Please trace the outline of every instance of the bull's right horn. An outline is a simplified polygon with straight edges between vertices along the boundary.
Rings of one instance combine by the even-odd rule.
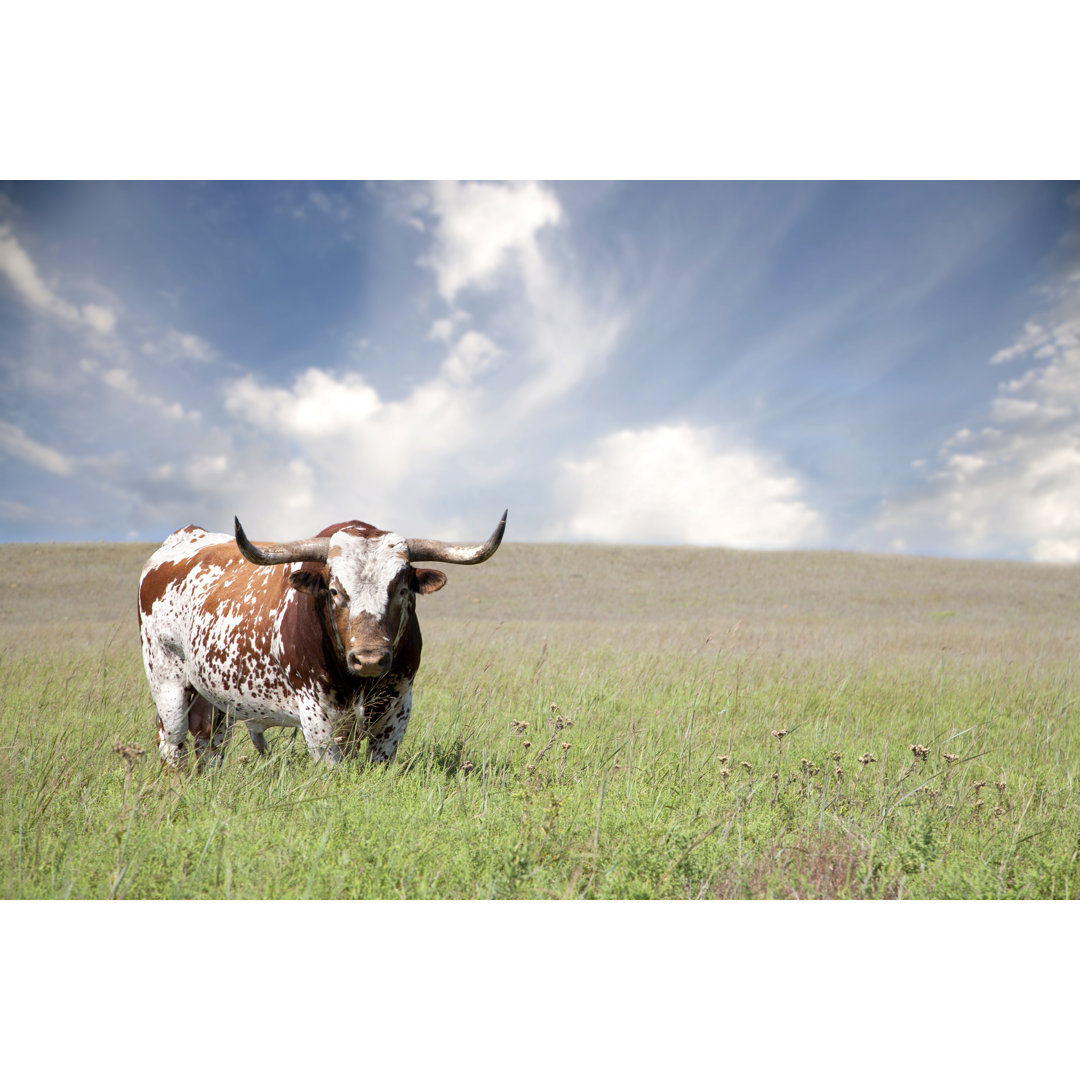
[[[282,544],[269,544],[257,548],[247,537],[238,519],[234,517],[236,542],[241,553],[248,561],[261,565],[268,565],[302,561],[327,562],[329,550],[329,537],[319,537]]]

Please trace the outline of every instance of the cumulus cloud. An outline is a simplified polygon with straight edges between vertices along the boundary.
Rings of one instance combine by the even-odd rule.
[[[312,440],[339,440],[355,429],[362,429],[382,407],[377,393],[359,374],[348,373],[341,377],[316,368],[310,368],[296,377],[291,388],[264,387],[250,374],[228,385],[224,404],[229,411],[258,427]]]
[[[1028,370],[1001,384],[987,411],[989,423],[975,431],[964,427],[942,444],[937,469],[927,470],[926,488],[884,505],[875,527],[897,550],[957,547],[967,554],[1030,558],[1041,561],[1080,561],[1080,273],[1074,273],[1048,293],[1052,308],[1027,322],[1015,341],[989,359],[995,366],[1028,361]]]
[[[715,429],[681,424],[615,432],[594,442],[584,456],[564,461],[559,486],[562,524],[551,538],[620,542],[682,543],[762,548],[804,547],[820,541],[824,534],[822,517],[801,498],[799,479],[750,448],[725,444]]]
[[[228,385],[224,405],[235,418],[246,422],[249,438],[242,429],[235,433],[242,457],[261,456],[265,469],[279,470],[287,459],[303,461],[310,472],[305,486],[317,503],[343,513],[362,496],[366,513],[375,518],[391,517],[405,490],[414,498],[435,498],[454,485],[447,480],[467,462],[474,470],[474,479],[483,476],[483,462],[476,460],[477,445],[485,438],[484,411],[469,389],[437,375],[398,400],[385,400],[358,374],[308,369],[288,387],[266,386],[249,375]]]
[[[58,295],[41,277],[34,262],[13,234],[9,225],[0,224],[0,271],[23,301],[32,308],[68,323],[81,325],[103,335],[113,334],[116,324],[116,316],[110,309],[94,304],[87,304],[80,308]]]
[[[556,224],[562,219],[562,210],[554,194],[534,182],[505,185],[446,182],[431,185],[431,207],[437,222],[434,247],[421,261],[435,272],[439,291],[448,304],[453,305],[459,292],[469,287],[490,288],[496,283],[500,272],[517,261],[536,257],[536,233],[546,226]]]

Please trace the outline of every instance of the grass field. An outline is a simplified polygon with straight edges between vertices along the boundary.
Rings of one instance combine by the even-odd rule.
[[[0,804],[2,895],[8,898],[817,898],[1074,898],[1080,895],[1080,745],[1077,738],[1078,569],[845,554],[507,544],[484,566],[449,568],[449,587],[418,602],[425,647],[410,729],[392,767],[329,769],[309,763],[302,739],[270,730],[271,754],[260,760],[240,727],[220,771],[202,776],[163,772],[154,744],[154,711],[141,666],[134,609],[138,570],[154,545],[6,545],[0,549]]]

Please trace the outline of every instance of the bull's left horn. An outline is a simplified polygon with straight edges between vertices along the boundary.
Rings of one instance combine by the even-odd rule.
[[[460,564],[475,564],[484,561],[494,554],[501,542],[506,524],[507,513],[505,510],[498,525],[488,540],[478,545],[458,545],[432,540],[411,538],[407,539],[409,558],[411,562],[430,561]]]
[[[304,561],[327,562],[329,550],[329,537],[319,537],[282,544],[271,544],[258,547],[251,543],[248,539],[238,519],[234,517],[236,542],[241,553],[247,560],[260,565],[267,565]]]

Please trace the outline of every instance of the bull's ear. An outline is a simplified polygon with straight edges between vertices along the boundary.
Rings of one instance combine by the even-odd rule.
[[[428,594],[439,590],[446,584],[447,580],[446,574],[438,570],[424,568],[415,570],[416,582],[416,591],[421,594]]]
[[[298,591],[315,594],[324,589],[326,585],[322,574],[316,571],[302,571],[293,572],[290,576],[290,585]]]

